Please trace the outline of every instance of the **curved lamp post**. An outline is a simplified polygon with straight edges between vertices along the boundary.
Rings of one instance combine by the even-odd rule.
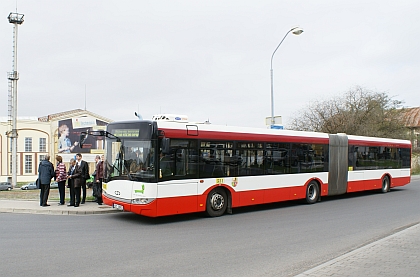
[[[271,57],[271,71],[270,69],[271,75],[271,127],[274,125],[274,105],[273,86],[273,58],[275,53],[289,33],[291,32],[295,35],[301,35],[299,34],[303,33],[303,29],[302,29],[298,27],[293,27],[295,28],[290,29],[283,38],[278,45],[274,51]]]

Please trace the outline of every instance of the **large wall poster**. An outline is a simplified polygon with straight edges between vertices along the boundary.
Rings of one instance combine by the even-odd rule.
[[[81,132],[88,132],[94,130],[105,130],[107,123],[96,119],[92,117],[79,117],[58,121],[58,133],[57,154],[62,156],[64,161],[65,159],[67,161],[77,153],[101,154],[104,153],[104,138],[89,135],[86,140],[82,148],[80,148],[79,141]],[[87,160],[88,157],[83,155],[83,159]]]

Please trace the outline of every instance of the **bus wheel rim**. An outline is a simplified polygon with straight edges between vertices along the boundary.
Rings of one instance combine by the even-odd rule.
[[[316,190],[313,184],[310,184],[308,190],[308,197],[310,200],[314,200],[316,196]]]
[[[224,200],[223,196],[217,193],[216,193],[212,195],[211,200],[211,205],[214,210],[219,210],[223,208],[225,200]]]

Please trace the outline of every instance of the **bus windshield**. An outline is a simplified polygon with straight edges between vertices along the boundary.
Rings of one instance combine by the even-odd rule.
[[[144,136],[136,135],[144,132],[149,133],[150,130],[142,130],[142,127],[148,129],[148,126],[140,126],[136,129],[116,129],[113,125],[114,129],[110,133],[114,134],[119,139],[111,138],[106,138],[106,160],[104,174],[104,180],[109,181],[115,179],[123,179],[146,182],[156,182],[156,174],[155,151],[156,143],[150,136],[142,135]]]
[[[110,161],[106,166],[111,169],[106,177],[110,178],[127,179],[139,181],[150,181],[155,179],[154,149],[154,143],[151,141],[141,141],[125,140],[122,142],[111,142],[111,147],[107,149],[111,154],[107,160]]]

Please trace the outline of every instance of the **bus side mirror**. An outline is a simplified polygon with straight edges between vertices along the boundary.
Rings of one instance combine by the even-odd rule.
[[[161,143],[162,153],[165,154],[170,154],[170,139],[168,138],[163,138]]]
[[[80,135],[79,142],[80,148],[83,148],[83,145],[85,141],[87,136],[86,137],[86,133],[82,132]]]

